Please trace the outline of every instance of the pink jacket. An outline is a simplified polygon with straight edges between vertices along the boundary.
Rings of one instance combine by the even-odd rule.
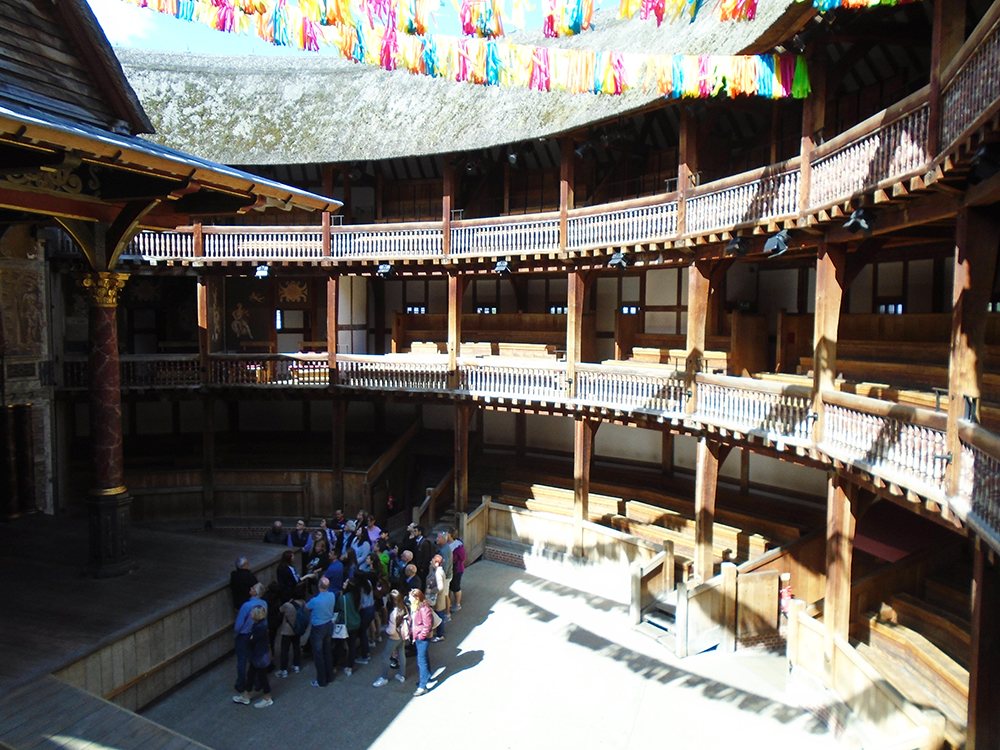
[[[421,606],[413,613],[412,622],[413,636],[414,640],[427,640],[431,635],[433,620],[430,606]]]

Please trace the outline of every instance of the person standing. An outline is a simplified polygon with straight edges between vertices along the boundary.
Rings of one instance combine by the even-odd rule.
[[[251,611],[250,615],[252,623],[249,638],[249,651],[250,655],[245,687],[241,693],[233,696],[233,701],[245,705],[250,703],[249,695],[254,686],[258,684],[263,693],[262,698],[254,704],[255,708],[262,709],[273,705],[270,686],[267,675],[267,670],[271,663],[271,650],[268,637],[267,614],[266,608],[261,606],[255,606]]]
[[[439,642],[445,639],[445,625],[447,614],[447,587],[441,556],[436,554],[431,561],[431,565],[425,589],[426,598],[441,621],[437,628],[432,642]]]
[[[310,640],[316,672],[316,678],[311,684],[315,687],[325,687],[333,678],[332,632],[335,616],[336,595],[329,591],[329,580],[324,577],[319,580],[319,593],[305,604],[310,613],[310,619],[312,630]]]
[[[248,591],[248,600],[241,606],[234,625],[235,645],[237,660],[237,679],[234,687],[237,694],[243,694],[247,689],[247,667],[250,654],[250,635],[254,622],[251,614],[256,607],[262,608],[264,615],[264,626],[265,640],[267,636],[267,626],[266,621],[267,603],[260,597],[264,590],[263,584],[257,582]],[[237,696],[233,696],[235,701]]]
[[[397,663],[399,670],[394,679],[401,683],[405,682],[406,659],[405,646],[410,637],[412,628],[409,612],[406,607],[403,597],[398,590],[393,589],[389,594],[390,610],[387,627],[388,643],[383,651],[381,676],[373,683],[373,687],[382,687],[388,683],[388,674],[393,661]]]
[[[305,633],[296,633],[296,626],[299,612],[305,609],[307,584],[303,582],[296,586],[292,598],[281,605],[280,610],[282,618],[278,633],[280,637],[280,669],[276,672],[277,676],[284,678],[288,677],[289,657],[289,650],[292,649],[294,674],[301,672],[301,638]]]
[[[244,555],[235,560],[235,569],[230,575],[230,586],[234,610],[239,610],[242,606],[250,597],[249,591],[258,581],[255,575],[249,569],[249,561]]]
[[[430,608],[422,591],[414,588],[410,593],[410,597],[412,613],[412,625],[413,637],[416,648],[418,671],[418,686],[413,696],[420,696],[428,692],[427,687],[430,677],[430,670],[427,651],[432,629],[433,618]]]
[[[430,561],[434,554],[433,544],[429,539],[424,536],[424,529],[421,525],[416,525],[414,530],[416,535],[414,538],[414,563],[422,580],[426,580],[430,566]]]
[[[276,544],[284,546],[288,545],[288,534],[283,528],[281,520],[275,520],[271,528],[264,534],[263,543]]]
[[[296,522],[295,529],[287,535],[287,546],[300,549],[304,548],[310,539],[310,535],[304,520],[300,519]]]
[[[458,537],[458,530],[451,526],[448,530],[448,534],[451,541],[454,564],[454,575],[450,586],[449,591],[454,603],[451,607],[451,611],[455,612],[461,610],[461,604],[462,594],[461,585],[462,575],[465,569],[466,555],[466,550],[462,541]]]

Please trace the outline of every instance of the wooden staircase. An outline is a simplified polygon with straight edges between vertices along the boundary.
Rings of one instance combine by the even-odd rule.
[[[924,599],[905,593],[898,593],[882,604],[879,611],[865,613],[851,628],[857,651],[895,688],[910,702],[922,708],[936,710],[946,718],[945,738],[952,748],[964,747],[968,722],[970,625],[968,618],[969,597],[951,584],[929,578],[925,583]]]

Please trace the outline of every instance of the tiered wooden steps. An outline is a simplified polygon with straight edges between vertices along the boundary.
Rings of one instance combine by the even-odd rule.
[[[969,677],[967,667],[969,655],[969,621],[959,611],[906,594],[895,594],[877,613],[868,612],[852,628],[857,650],[894,687],[912,704],[942,712],[946,720],[946,739],[953,748],[964,747],[968,717]],[[928,581],[935,590],[942,585]],[[961,597],[950,602],[961,604]]]

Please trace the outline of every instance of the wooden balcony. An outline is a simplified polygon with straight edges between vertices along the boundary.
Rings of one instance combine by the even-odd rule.
[[[741,230],[806,227],[837,219],[851,201],[865,196],[883,203],[910,197],[948,174],[959,151],[968,151],[1000,112],[1000,10],[994,5],[942,76],[940,97],[932,102],[930,86],[921,90],[809,152],[807,160],[794,159],[674,193],[594,207],[567,210],[564,224],[558,212],[448,222],[448,256],[443,222],[312,227],[183,227],[171,232],[144,232],[132,244],[129,255],[140,262],[178,264],[227,264],[251,262],[275,262],[322,266],[354,262],[404,261],[445,264],[456,258],[573,258],[617,250],[682,250],[705,241],[721,241]]]
[[[917,511],[935,514],[959,527],[968,525],[1000,552],[1000,438],[976,424],[961,422],[961,455],[948,455],[945,414],[840,392],[823,393],[824,434],[815,436],[811,389],[741,377],[698,374],[690,391],[682,372],[666,365],[631,366],[627,363],[576,364],[576,383],[567,378],[567,363],[553,360],[516,360],[499,357],[459,358],[457,373],[450,375],[446,355],[338,355],[335,361],[336,377],[331,385],[328,355],[320,353],[288,355],[212,355],[208,371],[202,373],[198,357],[122,357],[122,389],[129,391],[156,389],[195,389],[205,393],[235,388],[339,391],[343,393],[392,392],[470,402],[492,407],[547,413],[588,414],[596,418],[645,424],[669,422],[675,429],[741,442],[857,472],[874,487],[911,503]],[[86,361],[66,362],[63,389],[86,388]],[[946,471],[951,460],[959,461],[959,494],[947,496]]]

